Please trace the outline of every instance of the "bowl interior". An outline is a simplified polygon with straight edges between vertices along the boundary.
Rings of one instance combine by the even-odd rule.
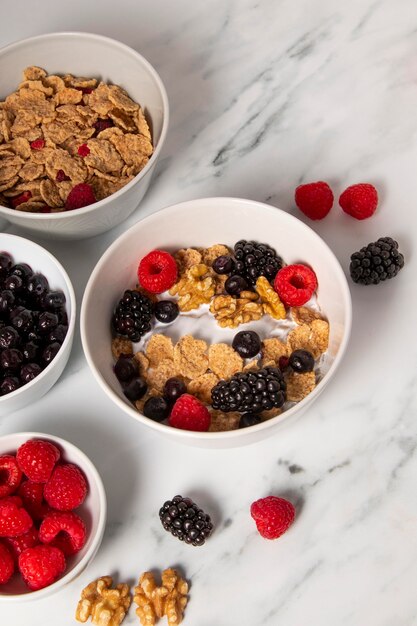
[[[20,433],[5,436],[0,438],[0,455],[9,453],[14,454],[19,446],[28,440],[35,438],[49,441],[57,445],[61,452],[61,460],[78,465],[86,477],[88,485],[88,494],[82,506],[75,512],[82,517],[86,525],[88,538],[84,547],[79,553],[67,559],[67,568],[63,577],[45,589],[34,592],[30,591],[23,582],[20,576],[16,572],[8,584],[0,586],[0,599],[9,598],[17,595],[23,598],[28,596],[37,597],[48,594],[55,588],[63,585],[79,573],[92,557],[99,544],[104,527],[106,511],[106,506],[103,486],[95,468],[89,459],[75,446],[59,438],[44,434],[36,433]]]
[[[350,296],[345,277],[337,260],[324,241],[303,223],[285,212],[253,201],[229,198],[210,198],[186,202],[158,212],[138,223],[118,239],[104,255],[94,270],[86,289],[82,309],[81,320],[83,343],[89,363],[106,392],[130,415],[159,430],[169,428],[140,415],[124,396],[112,368],[110,322],[113,309],[125,289],[135,286],[138,261],[150,250],[160,248],[170,251],[186,247],[205,247],[218,243],[224,243],[232,247],[238,239],[251,239],[272,245],[288,264],[302,262],[311,266],[317,274],[319,285],[317,296],[320,307],[330,324],[330,340],[329,347],[322,369],[326,381],[338,358],[339,349],[345,345],[350,328]],[[194,433],[176,430],[175,434],[182,437],[240,437],[249,429],[242,429],[225,433]],[[278,417],[252,428],[265,428]],[[302,402],[282,415],[295,412]],[[256,331],[256,322],[249,326]],[[245,329],[248,325],[235,330]]]
[[[44,274],[49,283],[50,289],[63,291],[66,298],[66,307],[68,318],[68,328],[67,335],[61,348],[52,362],[43,370],[41,374],[32,381],[13,392],[4,396],[0,397],[0,404],[8,402],[14,397],[23,393],[28,389],[36,385],[39,380],[52,368],[62,352],[64,346],[69,342],[75,326],[75,296],[69,279],[62,267],[51,254],[40,246],[27,239],[17,236],[8,234],[0,233],[0,251],[11,254],[15,263],[26,263],[31,267],[34,272]]]
[[[55,33],[20,41],[0,51],[0,72],[2,78],[0,96],[1,100],[15,90],[22,79],[22,70],[28,66],[35,65],[43,68],[49,73],[65,74],[69,73],[79,76],[92,77],[119,85],[128,91],[129,95],[141,105],[150,124],[155,146],[159,142],[163,125],[164,103],[157,74],[146,60],[127,46],[112,39],[87,33]]]

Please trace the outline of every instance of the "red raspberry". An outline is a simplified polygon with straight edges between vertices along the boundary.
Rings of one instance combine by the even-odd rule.
[[[11,455],[0,456],[0,498],[2,498],[10,495],[16,491],[22,479],[22,473],[18,465],[15,457]]]
[[[138,275],[139,281],[142,287],[151,293],[162,293],[172,287],[177,278],[177,267],[175,259],[167,252],[159,250],[154,250],[148,254],[140,261],[138,269]]]
[[[29,548],[20,555],[18,561],[19,569],[25,582],[30,589],[35,591],[50,585],[65,571],[66,566],[65,557],[61,550],[52,546],[44,545],[39,545],[32,548]]]
[[[378,203],[378,196],[376,188],[372,185],[367,183],[363,183],[350,186],[342,193],[339,199],[339,203],[344,212],[359,220],[367,219],[373,215],[376,210]]]
[[[312,269],[302,264],[296,264],[283,267],[277,274],[274,281],[274,288],[277,293],[284,304],[290,306],[302,306],[309,300],[317,288],[318,284],[316,275]]]
[[[257,528],[262,537],[269,539],[275,539],[285,533],[294,521],[295,515],[295,509],[291,502],[279,497],[270,496],[258,500],[252,503],[250,511],[252,518],[255,520]]]
[[[31,192],[30,191],[26,191],[19,195],[12,198],[11,200],[11,204],[13,208],[15,208],[21,204],[26,202],[30,200],[32,196]]]
[[[39,138],[39,139],[32,141],[30,144],[31,149],[36,150],[40,150],[44,148],[45,146],[45,142],[43,139]]]
[[[70,464],[63,464],[56,467],[52,474],[50,480],[46,483],[44,491],[44,497],[46,501],[51,507],[61,511],[73,510],[82,504],[87,494],[87,485],[86,480],[80,469],[76,465]]]
[[[295,191],[295,202],[299,209],[308,217],[313,220],[319,220],[324,218],[330,211],[333,205],[334,199],[333,192],[327,183],[322,181],[312,183],[304,184],[297,187]]]
[[[288,366],[289,362],[289,357],[285,356],[281,356],[280,358],[279,356],[278,366],[281,371],[285,370]]]
[[[60,457],[60,452],[58,448],[50,442],[34,439],[22,444],[17,451],[16,457],[20,468],[29,479],[35,482],[46,483],[49,479],[56,464]]]
[[[0,500],[0,537],[16,537],[25,533],[32,527],[33,523],[32,519],[24,508],[22,508],[22,502],[20,498],[13,496],[11,496]]]
[[[41,542],[52,545],[61,549],[65,556],[70,556],[80,551],[84,546],[86,539],[86,528],[84,522],[77,514],[70,512],[51,511],[45,518],[42,523],[39,530],[39,538]]]
[[[173,407],[169,419],[169,423],[172,427],[186,430],[199,431],[203,432],[208,430],[210,425],[211,419],[208,409],[196,398],[189,394],[184,394],[178,398]]]
[[[57,182],[61,182],[70,180],[70,177],[65,174],[64,170],[60,169],[57,173],[56,176],[56,180]]]
[[[39,541],[38,530],[33,526],[28,532],[24,534],[17,537],[11,538],[5,538],[4,540],[10,548],[17,559],[22,552],[29,548],[39,545]]]
[[[0,585],[7,583],[13,575],[15,569],[13,556],[11,552],[7,546],[4,543],[0,542]]]
[[[96,198],[94,192],[90,184],[84,183],[79,183],[72,188],[68,195],[65,205],[65,210],[72,210],[81,208],[92,204],[96,202]]]
[[[43,519],[50,509],[44,502],[44,483],[38,483],[28,480],[19,485],[18,495],[22,498],[23,505],[33,519],[38,520]]]
[[[112,120],[108,118],[99,118],[93,125],[93,126],[96,130],[96,135],[97,135],[102,131],[106,129],[114,126],[114,124]]]
[[[79,156],[84,157],[88,156],[90,153],[90,149],[87,144],[81,144],[78,149],[77,152]]]

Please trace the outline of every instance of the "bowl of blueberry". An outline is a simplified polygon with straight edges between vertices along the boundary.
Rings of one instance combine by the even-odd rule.
[[[0,233],[0,416],[20,409],[38,399],[48,391],[61,375],[70,355],[74,333],[76,308],[74,291],[68,275],[58,261],[44,248],[26,239],[13,235]]]
[[[81,311],[81,337],[87,361],[101,387],[120,409],[141,423],[168,437],[188,444],[212,448],[238,446],[268,437],[291,417],[300,416],[329,384],[347,348],[351,324],[351,300],[346,278],[335,256],[322,239],[301,221],[281,210],[249,200],[230,198],[205,198],[171,206],[138,222],[114,242],[104,254],[93,271],[85,290]]]

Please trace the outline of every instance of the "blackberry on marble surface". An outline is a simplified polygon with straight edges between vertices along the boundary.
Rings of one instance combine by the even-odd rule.
[[[404,265],[404,258],[398,249],[398,243],[390,237],[383,237],[374,242],[367,245],[351,255],[350,270],[351,279],[356,283],[367,285],[373,284],[377,284],[388,279],[395,277]]]
[[[201,509],[190,499],[177,495],[171,500],[166,501],[159,511],[159,516],[164,529],[168,531],[175,537],[186,543],[196,546],[201,546],[212,533],[213,527],[210,516]]]

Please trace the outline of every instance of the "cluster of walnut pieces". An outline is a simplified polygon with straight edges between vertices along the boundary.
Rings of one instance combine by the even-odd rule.
[[[137,586],[134,590],[134,600],[138,607],[136,611],[142,626],[153,626],[160,617],[167,616],[168,626],[176,626],[181,623],[186,605],[188,601],[188,584],[174,569],[168,568],[161,573],[162,584],[158,587],[151,572],[146,572],[141,575]],[[99,626],[119,626],[123,621],[131,604],[132,598],[128,584],[121,583],[112,589],[113,579],[109,576],[104,576],[92,582],[83,589],[76,611],[76,620],[85,623],[91,616],[91,622]]]

